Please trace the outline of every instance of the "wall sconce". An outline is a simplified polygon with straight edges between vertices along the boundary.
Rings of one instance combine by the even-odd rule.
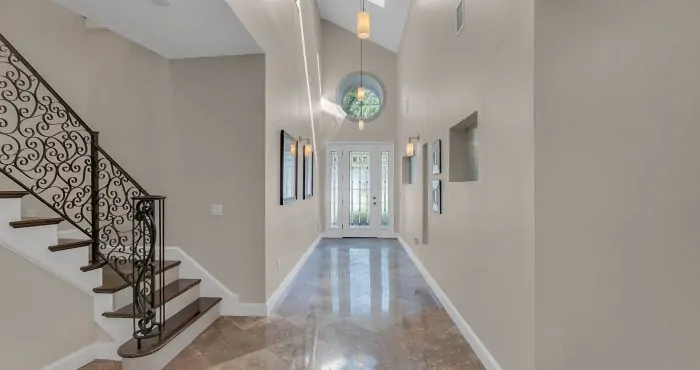
[[[297,149],[298,143],[296,140],[290,148],[290,153],[292,156],[296,156],[297,152]]]
[[[416,141],[416,142],[420,140],[420,136],[415,136],[417,137],[409,137],[406,146],[406,156],[409,157],[413,157],[415,154],[415,148],[414,141]]]
[[[313,147],[311,143],[311,139],[305,139],[301,137],[298,140],[299,143],[304,142],[303,149],[303,153],[304,157],[310,157],[313,153]]]

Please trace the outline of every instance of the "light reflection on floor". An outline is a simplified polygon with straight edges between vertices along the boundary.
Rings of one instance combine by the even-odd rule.
[[[171,370],[277,369],[368,370],[373,369],[412,370],[446,370],[451,369],[484,370],[478,359],[407,255],[395,240],[361,239],[328,239],[323,241],[309,258],[292,284],[289,293],[271,318],[223,317],[219,319],[167,366]],[[112,369],[95,367],[89,369]]]

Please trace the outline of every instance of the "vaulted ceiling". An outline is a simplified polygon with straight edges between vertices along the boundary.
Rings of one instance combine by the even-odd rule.
[[[228,5],[225,0],[55,0],[96,23],[121,35],[167,58],[172,59],[217,56],[255,54],[263,52]]]
[[[225,0],[55,0],[92,21],[125,37],[167,58],[171,59],[234,55],[258,54],[264,52],[250,34]],[[398,51],[411,0],[365,0],[365,7],[371,14],[372,32],[369,40],[394,52]],[[356,15],[362,6],[361,0],[317,0],[321,17],[326,20],[353,33],[356,31]]]
[[[370,12],[371,18],[371,35],[370,40],[379,45],[394,52],[398,52],[399,47],[411,2],[411,0],[365,0],[365,9]],[[342,28],[354,33],[356,32],[356,14],[362,7],[362,0],[317,0],[322,18]]]

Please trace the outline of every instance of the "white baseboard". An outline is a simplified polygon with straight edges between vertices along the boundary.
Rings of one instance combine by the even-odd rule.
[[[236,311],[235,315],[229,315],[232,316],[249,316],[264,317],[268,315],[267,309],[267,305],[264,303],[239,303],[238,308]]]
[[[82,367],[96,359],[95,344],[91,344],[76,351],[42,368],[41,370],[74,370]]]
[[[93,344],[95,353],[95,359],[118,361],[122,361],[122,359],[117,353],[118,348],[121,344],[114,342],[97,342]]]
[[[268,299],[267,302],[267,315],[270,316],[277,308],[279,304],[283,301],[294,278],[298,273],[304,264],[323,238],[323,235],[319,235],[300,259],[292,270],[288,274],[278,287]]]
[[[463,317],[459,313],[455,306],[451,302],[446,294],[440,287],[436,281],[414,253],[412,249],[399,234],[398,240],[410,258],[419,270],[442,304],[463,335],[483,364],[486,370],[502,370],[501,367]]]
[[[228,316],[244,316],[239,313],[240,304],[238,295],[234,293],[202,266],[191,256],[179,247],[166,247],[165,252],[165,260],[177,260],[181,261],[179,268],[180,278],[184,278],[201,279],[200,288],[200,295],[203,297],[221,297],[220,310],[221,315]]]

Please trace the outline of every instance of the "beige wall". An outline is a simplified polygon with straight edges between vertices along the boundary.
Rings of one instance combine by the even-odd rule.
[[[536,0],[536,158],[537,370],[629,369],[642,370],[673,369],[697,369],[700,363],[700,301],[697,284],[700,279],[700,234],[697,221],[700,217],[700,145],[698,66],[700,62],[700,22],[700,2],[694,0],[662,1],[560,1]]]
[[[0,29],[28,58],[92,127],[101,132],[101,145],[149,191],[168,195],[168,244],[183,247],[246,302],[264,302],[293,267],[318,234],[319,196],[287,207],[279,207],[279,131],[284,128],[296,136],[313,137],[311,117],[320,128],[320,88],[316,57],[319,51],[318,12],[313,1],[303,1],[309,79],[312,83],[310,100],[301,43],[301,24],[294,2],[243,5],[264,8],[242,9],[242,18],[255,20],[250,30],[265,42],[266,56],[255,56],[169,61],[111,32],[84,32],[80,17],[48,1],[31,1],[2,0],[3,14],[12,14]],[[208,215],[210,204],[225,204],[224,217],[215,218]],[[34,205],[27,213],[45,214],[46,210]],[[261,23],[255,23],[261,9],[268,18]],[[268,20],[273,20],[284,28],[268,28]]]
[[[47,0],[1,0],[0,29],[91,126],[101,131],[101,145],[150,192],[168,195],[168,244],[182,247],[246,302],[263,302],[277,287],[318,235],[319,197],[284,207],[279,206],[279,131],[283,128],[296,136],[313,137],[312,117],[317,129],[320,124],[320,103],[319,72],[316,62],[320,42],[318,12],[313,1],[302,1],[309,70],[305,67],[301,44],[301,23],[293,2],[247,4],[266,7],[264,14],[284,28],[268,28],[267,19],[255,29],[259,32],[272,32],[276,35],[265,43],[267,56],[255,56],[169,61],[110,32],[84,32],[82,18]],[[63,333],[48,332],[43,334],[48,348],[30,361],[63,355],[86,344],[80,334],[65,342]],[[59,283],[52,291],[55,296],[64,297],[80,307],[71,310],[82,314],[67,319],[81,331],[81,325],[92,328],[91,301],[71,298],[70,288]],[[210,204],[225,204],[224,216],[216,219],[208,215]],[[307,72],[312,83],[310,91],[307,85]],[[31,212],[46,212],[34,206]],[[35,366],[27,362],[16,366]]]
[[[172,89],[174,96],[174,119],[162,129],[162,142],[160,163],[166,170],[162,192],[169,195],[170,241],[181,246],[245,302],[264,302],[264,259],[265,211],[263,205],[265,194],[261,182],[265,181],[264,164],[265,100],[265,56],[192,59],[171,62]],[[224,204],[224,217],[211,217],[208,207],[213,204]]]
[[[167,244],[182,247],[245,302],[264,302],[264,211],[261,207],[265,197],[260,185],[264,180],[263,141],[265,118],[265,59],[263,55],[234,57],[193,59],[169,61],[111,32],[89,32],[86,36],[85,64],[88,74],[86,122],[100,132],[100,144],[150,192],[167,196]],[[215,218],[209,214],[211,204],[224,204],[224,216]]]
[[[266,119],[265,124],[265,250],[266,297],[270,297],[319,234],[319,195],[307,200],[301,200],[301,188],[298,193],[300,200],[290,205],[280,206],[279,178],[280,174],[280,131],[285,130],[295,137],[314,138],[314,134],[320,127],[320,94],[318,65],[316,61],[320,46],[318,11],[315,0],[299,0],[301,13],[293,1],[279,1],[273,2],[238,0],[227,0],[227,2],[265,52]],[[304,61],[304,51],[302,47],[302,29],[304,37],[307,65]]]
[[[409,99],[408,114],[403,106],[399,111],[400,135],[397,141],[405,143],[408,136],[420,134],[422,143],[443,139],[443,173],[429,178],[443,180],[443,215],[429,213],[430,238],[428,245],[414,245],[414,238],[421,238],[422,187],[420,183],[402,186],[402,222],[401,233],[465,319],[504,369],[534,370],[534,287],[533,76],[533,0],[467,1],[466,26],[459,37],[455,39],[454,18],[454,1],[415,0],[410,12],[398,58],[399,88],[401,95]],[[448,129],[474,112],[479,110],[478,147],[480,180],[472,183],[449,183]]]
[[[96,337],[95,325],[92,319],[92,300],[90,296],[81,292],[30,262],[0,246],[0,293],[3,297],[3,303],[0,307],[0,356],[3,362],[2,367],[6,369],[21,370],[35,370],[56,361],[65,356],[93,343]]]
[[[295,137],[312,138],[313,132],[311,123],[312,115],[318,121],[318,113],[311,110],[302,48],[301,25],[296,7],[292,1],[281,4],[280,15],[277,19],[284,30],[266,50],[266,121],[265,212],[266,294],[268,298],[272,294],[314,241],[319,233],[318,225],[319,217],[318,195],[309,200],[302,200],[302,162],[299,160],[298,199],[294,204],[280,206],[280,131],[285,130]],[[304,3],[304,22],[309,68],[313,67],[315,59],[311,59],[315,46],[312,30],[315,2]]]
[[[0,306],[0,356],[3,360],[2,368],[22,370],[35,370],[51,363],[94,342],[96,334],[92,311],[92,300],[90,296],[81,292],[40,268],[0,246],[0,291],[4,304]],[[75,109],[83,112],[87,105],[87,99],[84,69],[73,70],[74,66],[82,64],[84,39],[76,18],[61,8],[51,3],[35,0],[0,0],[0,31],[24,52],[28,59],[37,60],[36,68],[43,71],[45,77],[65,87],[65,97],[75,102]],[[18,188],[9,180],[0,174],[0,189],[5,190]],[[55,55],[63,55],[66,57],[53,61]],[[37,20],[30,25],[28,19]],[[64,71],[76,71],[71,74]]]
[[[149,191],[168,196],[168,244],[182,247],[196,258],[245,302],[264,302],[264,194],[259,185],[264,181],[265,56],[253,56],[169,61],[111,32],[86,32],[83,28],[82,18],[49,1],[24,1],[4,0],[0,5],[5,16],[0,23],[0,29],[68,102],[79,112],[90,126],[101,132],[101,145]],[[208,215],[210,204],[224,204],[224,217],[215,218]],[[35,206],[30,212],[43,214],[47,211]]]

